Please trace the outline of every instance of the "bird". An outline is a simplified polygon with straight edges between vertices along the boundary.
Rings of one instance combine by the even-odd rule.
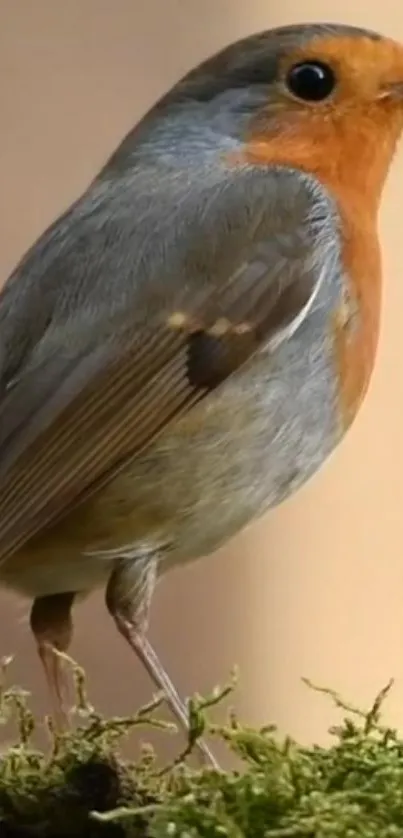
[[[381,317],[382,263],[377,221],[383,190],[403,127],[403,47],[392,39],[363,28],[329,23],[283,26],[253,34],[228,45],[191,70],[154,104],[111,154],[80,197],[51,224],[23,256],[0,292],[0,584],[32,600],[30,623],[48,683],[54,716],[62,726],[67,716],[62,654],[70,648],[73,602],[98,588],[104,589],[106,606],[118,629],[165,698],[178,722],[187,729],[188,709],[148,637],[150,607],[156,581],[172,568],[205,557],[294,493],[322,467],[347,434],[368,391],[376,359]],[[214,755],[201,739],[202,758],[214,763]]]

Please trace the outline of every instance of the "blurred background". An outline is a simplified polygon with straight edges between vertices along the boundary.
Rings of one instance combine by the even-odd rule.
[[[303,686],[301,676],[332,687],[357,704],[369,705],[377,692],[392,676],[396,682],[387,704],[387,721],[403,727],[403,518],[402,495],[403,449],[403,243],[403,149],[393,169],[385,196],[382,217],[385,283],[382,334],[377,366],[370,392],[352,431],[320,475],[292,499],[215,555],[165,577],[158,589],[153,604],[150,636],[182,694],[206,690],[226,679],[234,663],[240,668],[240,682],[234,701],[242,718],[253,723],[273,721],[283,730],[305,741],[325,741],[328,726],[336,717],[330,702]],[[403,10],[392,0],[355,5],[348,0],[296,0],[273,4],[257,0],[103,0],[0,0],[0,280],[4,281],[24,251],[47,226],[81,192],[130,127],[171,84],[188,69],[231,40],[274,25],[319,19],[358,24],[403,39]],[[129,712],[152,696],[151,684],[119,637],[104,607],[101,594],[77,607],[73,656],[86,667],[91,698],[105,713]],[[34,708],[42,713],[48,709],[45,686],[28,627],[28,602],[0,592],[0,654],[14,653],[13,678],[33,693]]]

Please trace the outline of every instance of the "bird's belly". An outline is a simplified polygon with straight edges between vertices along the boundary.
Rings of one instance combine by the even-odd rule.
[[[0,567],[2,582],[36,594],[66,590],[86,590],[105,582],[115,559],[121,554],[134,556],[145,548],[158,550],[163,558],[161,570],[212,552],[270,507],[276,505],[293,492],[317,470],[341,436],[333,371],[327,361],[322,343],[311,346],[307,354],[296,342],[277,353],[275,359],[260,356],[161,436],[149,449],[104,489],[84,504],[51,530],[32,541],[25,549]]]
[[[102,562],[98,556],[83,558],[81,552],[58,539],[53,539],[47,544],[41,541],[34,545],[28,547],[11,557],[0,567],[0,581],[3,586],[15,591],[30,598],[68,592],[79,592],[83,594],[89,593],[93,590],[105,586],[113,568],[114,560],[105,558]]]

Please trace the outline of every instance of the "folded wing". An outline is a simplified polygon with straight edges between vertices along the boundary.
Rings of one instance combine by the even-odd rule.
[[[147,216],[142,203],[138,231],[134,217],[132,238],[118,240],[128,212],[135,216],[137,203],[120,202],[118,189],[107,216],[108,194],[99,206],[86,213],[79,204],[52,226],[28,255],[7,284],[0,298],[1,360],[3,392],[0,408],[0,559],[9,556],[34,535],[50,525],[108,481],[170,424],[232,375],[264,344],[275,347],[304,319],[326,272],[334,270],[336,247],[329,224],[329,208],[310,179],[285,170],[263,172],[250,167],[233,177],[202,187],[199,201],[183,196],[180,212],[163,221],[155,245],[145,249],[142,223]],[[137,245],[128,274],[126,249]],[[126,272],[126,282],[112,293],[113,283]]]

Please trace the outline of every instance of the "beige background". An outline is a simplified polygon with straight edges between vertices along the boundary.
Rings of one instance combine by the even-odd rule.
[[[393,170],[385,197],[382,227],[385,256],[385,292],[382,339],[377,367],[370,393],[352,432],[320,476],[294,498],[222,552],[163,580],[154,601],[151,637],[182,692],[203,691],[225,677],[235,662],[241,667],[241,686],[236,697],[241,714],[252,722],[276,720],[282,728],[303,739],[323,738],[334,713],[324,698],[314,696],[300,683],[301,674],[332,686],[355,701],[367,703],[391,675],[397,682],[388,704],[389,719],[403,727],[403,518],[402,499],[403,445],[403,250],[402,244],[403,151]],[[5,279],[19,257],[41,231],[84,187],[135,120],[183,72],[226,42],[253,31],[281,23],[324,18],[370,26],[403,39],[403,13],[392,0],[353,5],[350,0],[270,3],[257,0],[71,0],[0,0],[0,277]],[[150,696],[151,686],[116,634],[98,596],[77,609],[74,655],[88,668],[92,698],[106,711],[127,711]],[[15,677],[34,692],[36,707],[46,708],[42,677],[27,625],[28,603],[4,594],[0,598],[0,653],[16,653]]]

